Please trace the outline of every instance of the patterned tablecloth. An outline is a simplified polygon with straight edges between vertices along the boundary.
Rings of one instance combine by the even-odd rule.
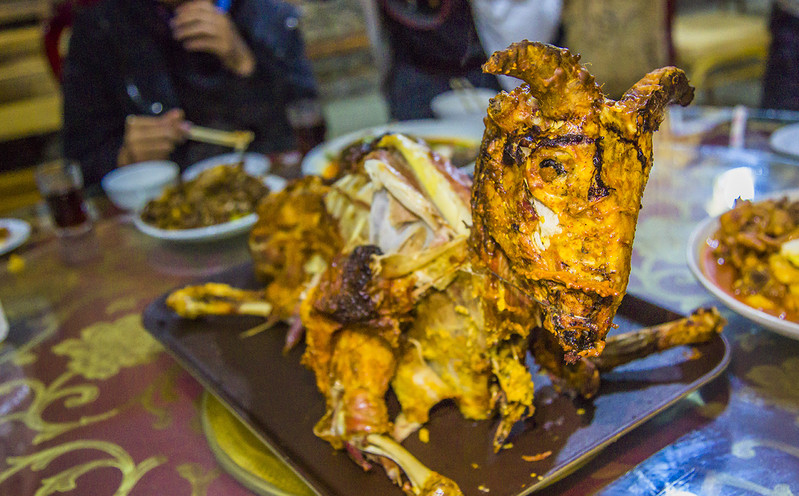
[[[0,300],[12,327],[9,336],[0,348],[0,494],[181,495],[241,495],[253,493],[227,473],[214,456],[201,429],[201,387],[141,326],[140,313],[152,300],[172,288],[247,260],[246,236],[205,244],[165,244],[139,233],[124,215],[100,219],[90,237],[68,246],[41,230],[26,246],[0,259]],[[719,494],[799,495],[799,342],[778,335],[723,309],[729,324],[725,332],[733,349],[731,364],[723,375],[622,438],[577,471],[539,494]],[[768,152],[767,134],[787,122],[783,116],[750,113],[743,139],[729,146],[731,110],[702,109],[672,122],[658,137],[655,164],[645,195],[634,250],[629,292],[682,314],[702,305],[721,305],[697,283],[686,266],[686,242],[694,225],[728,205],[736,195],[750,190],[756,198],[770,192],[799,187],[799,160]]]

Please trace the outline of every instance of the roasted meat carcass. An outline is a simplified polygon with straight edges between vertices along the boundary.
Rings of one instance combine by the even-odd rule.
[[[263,297],[279,299],[280,318],[295,315],[306,330],[303,363],[314,371],[318,388],[325,396],[326,412],[314,432],[366,467],[377,461],[410,494],[459,494],[453,483],[421,466],[397,442],[425,423],[432,406],[451,399],[467,419],[486,419],[498,414],[500,421],[493,442],[495,451],[502,447],[515,423],[533,416],[534,383],[526,361],[528,350],[561,387],[590,397],[597,389],[604,339],[628,283],[631,247],[642,193],[652,161],[652,136],[669,102],[689,103],[691,90],[681,70],[666,67],[645,77],[618,102],[607,101],[591,77],[566,50],[526,41],[494,55],[485,69],[519,77],[528,83],[491,100],[474,183],[422,143],[402,134],[388,134],[358,145],[357,153],[348,153],[347,172],[328,187],[309,178],[295,185],[265,213],[267,229],[255,229],[250,239],[257,271],[270,279]],[[686,323],[646,330],[607,343],[611,365],[685,341],[673,337],[681,334],[701,342],[720,330],[722,321],[716,312]],[[385,396],[391,387],[402,407],[398,417],[390,419]],[[285,299],[269,295],[272,286],[285,292]],[[292,199],[307,196],[307,204]]]
[[[480,265],[524,291],[543,306],[545,328],[555,335],[569,362],[583,356],[598,356],[628,282],[633,239],[643,191],[653,162],[652,135],[663,118],[668,103],[689,104],[694,92],[682,70],[671,67],[656,70],[637,82],[618,102],[606,99],[594,79],[569,50],[524,41],[494,54],[484,66],[486,72],[514,76],[526,82],[511,92],[498,94],[489,104],[482,147],[476,165],[472,202],[474,224],[470,239]]]
[[[301,338],[302,327],[298,315],[301,295],[310,281],[322,272],[343,247],[344,241],[338,222],[330,213],[325,204],[331,190],[319,177],[309,176],[289,184],[285,190],[269,194],[258,206],[259,219],[249,236],[249,247],[256,275],[266,285],[262,291],[245,291],[213,283],[179,289],[168,296],[167,304],[182,316],[193,318],[205,314],[242,314],[268,317],[272,322],[285,321],[291,325],[286,338],[286,348],[294,346]]]

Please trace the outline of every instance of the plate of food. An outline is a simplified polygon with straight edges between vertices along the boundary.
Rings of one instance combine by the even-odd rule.
[[[0,255],[8,253],[22,245],[29,237],[31,232],[31,228],[29,224],[23,220],[12,218],[4,218],[0,220]]]
[[[255,177],[266,176],[272,166],[269,158],[262,154],[254,152],[239,153],[234,152],[224,154],[208,158],[195,163],[185,169],[182,174],[183,180],[190,180],[195,178],[200,172],[219,165],[233,164],[242,162],[246,173]]]
[[[780,128],[773,132],[769,139],[769,143],[772,149],[779,153],[797,158],[799,158],[799,124],[792,124]]]
[[[338,164],[342,151],[351,147],[355,147],[364,142],[388,132],[401,133],[424,139],[436,152],[445,156],[455,167],[467,167],[475,161],[484,129],[482,122],[470,120],[446,120],[424,119],[423,120],[401,121],[352,132],[321,144],[310,151],[303,159],[301,166],[304,175],[317,175],[327,178],[334,178],[340,173]]]
[[[148,202],[141,211],[133,217],[133,223],[143,233],[162,240],[181,242],[211,241],[239,235],[250,230],[257,220],[256,208],[259,201],[271,191],[277,191],[285,187],[285,179],[270,175],[260,177],[251,176],[239,163],[224,163],[201,169],[178,185],[167,187],[160,196]]]
[[[755,200],[738,201],[732,209],[716,217],[711,217],[698,224],[690,236],[687,249],[688,264],[693,274],[705,288],[735,312],[771,330],[791,338],[799,339],[799,292],[792,292],[792,288],[799,288],[799,225],[799,189],[778,192]]]

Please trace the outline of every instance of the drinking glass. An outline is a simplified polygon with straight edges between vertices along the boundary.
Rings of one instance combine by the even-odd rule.
[[[64,237],[82,234],[90,230],[92,225],[83,195],[83,178],[79,163],[55,161],[39,165],[36,169],[35,174],[37,186],[47,205],[58,235]]]
[[[313,99],[303,99],[291,102],[287,106],[287,117],[297,139],[300,153],[304,156],[313,148],[319,144],[325,141],[326,126],[320,101]]]

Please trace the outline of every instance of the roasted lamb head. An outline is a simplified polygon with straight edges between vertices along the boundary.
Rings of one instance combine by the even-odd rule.
[[[683,71],[670,66],[651,72],[632,87],[618,102],[606,98],[592,76],[568,50],[540,43],[523,41],[493,55],[484,66],[485,72],[515,76],[525,82],[510,93],[502,92],[491,100],[485,122],[486,128],[476,165],[472,201],[473,228],[470,241],[479,265],[528,294],[543,307],[543,327],[555,335],[568,361],[601,354],[605,338],[627,287],[634,234],[642,196],[653,161],[652,136],[662,120],[668,103],[689,104],[694,94]]]

